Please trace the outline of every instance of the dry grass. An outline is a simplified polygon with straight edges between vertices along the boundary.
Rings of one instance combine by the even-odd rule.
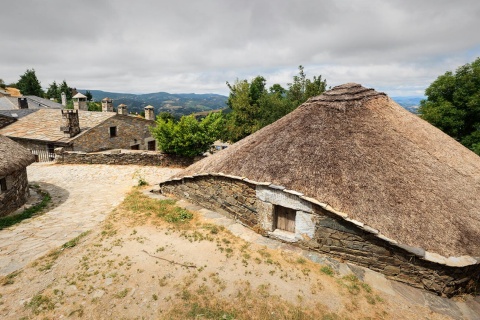
[[[102,227],[71,241],[23,270],[5,279],[0,296],[0,313],[3,319],[56,319],[61,318],[108,319],[120,317],[126,319],[359,319],[409,319],[418,314],[427,315],[429,311],[409,306],[408,310],[401,304],[381,295],[354,277],[342,278],[293,252],[275,250],[249,243],[231,234],[227,229],[202,218],[198,213],[190,212],[191,219],[170,219],[169,216],[185,217],[185,211],[177,209],[173,201],[161,201],[150,199],[136,189],[127,196],[122,204],[110,214]]]

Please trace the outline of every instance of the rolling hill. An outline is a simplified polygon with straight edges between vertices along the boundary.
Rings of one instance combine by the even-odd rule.
[[[156,114],[166,111],[178,116],[199,112],[226,108],[227,97],[216,94],[197,94],[193,93],[175,94],[171,94],[166,92],[162,92],[143,94],[117,93],[98,90],[89,90],[95,101],[100,101],[106,97],[113,99],[115,107],[122,103],[127,105],[129,112],[142,112],[147,105],[152,105],[155,109]],[[80,89],[79,92],[85,94],[88,89]]]

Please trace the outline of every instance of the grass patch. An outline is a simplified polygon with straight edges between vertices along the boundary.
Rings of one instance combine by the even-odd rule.
[[[4,277],[3,278],[1,281],[1,283],[3,286],[12,284],[14,283],[14,279],[20,274],[21,274],[22,270],[18,270],[11,273]]]
[[[36,294],[27,304],[26,302],[25,307],[31,309],[32,311],[35,315],[39,315],[41,312],[46,311],[53,310],[54,308],[54,304],[51,299],[47,296],[39,294]]]
[[[63,244],[62,248],[64,249],[71,248],[75,247],[80,241],[81,239],[90,233],[90,231],[87,231],[82,233],[73,239],[69,241],[64,244]]]
[[[0,218],[0,230],[7,228],[20,222],[31,217],[41,214],[48,205],[51,200],[51,196],[48,192],[40,190],[39,186],[34,186],[38,193],[42,194],[42,201],[38,204],[26,209],[21,213],[14,215]]]
[[[321,272],[329,276],[333,276],[335,272],[334,271],[331,267],[327,266],[322,266],[320,269]]]
[[[179,226],[181,225],[185,226],[190,221],[194,218],[193,213],[185,209],[175,206],[176,201],[171,199],[161,200],[152,199],[144,195],[137,189],[135,189],[127,195],[121,207],[133,214],[137,224],[138,223],[145,222],[147,219],[158,218],[163,221]],[[218,230],[214,230],[213,233],[220,231]],[[145,220],[140,219],[138,218],[144,218]]]

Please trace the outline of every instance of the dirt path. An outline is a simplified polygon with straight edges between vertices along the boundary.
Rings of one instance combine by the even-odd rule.
[[[0,231],[0,277],[22,268],[39,257],[43,256],[52,249],[60,246],[83,232],[90,230],[103,221],[109,212],[123,201],[125,194],[132,186],[137,184],[140,176],[152,184],[168,177],[180,169],[138,166],[81,165],[58,165],[46,163],[36,163],[28,167],[28,176],[30,184],[37,184],[50,193],[54,208],[42,216],[26,220],[19,224],[7,229]]]

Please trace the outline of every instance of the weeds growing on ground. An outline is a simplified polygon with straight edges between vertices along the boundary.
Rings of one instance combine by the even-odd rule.
[[[18,223],[24,220],[40,214],[44,212],[44,210],[47,206],[51,200],[51,197],[49,193],[40,189],[38,186],[33,186],[42,197],[42,201],[38,204],[26,209],[21,213],[14,215],[0,218],[0,230],[9,227]]]

